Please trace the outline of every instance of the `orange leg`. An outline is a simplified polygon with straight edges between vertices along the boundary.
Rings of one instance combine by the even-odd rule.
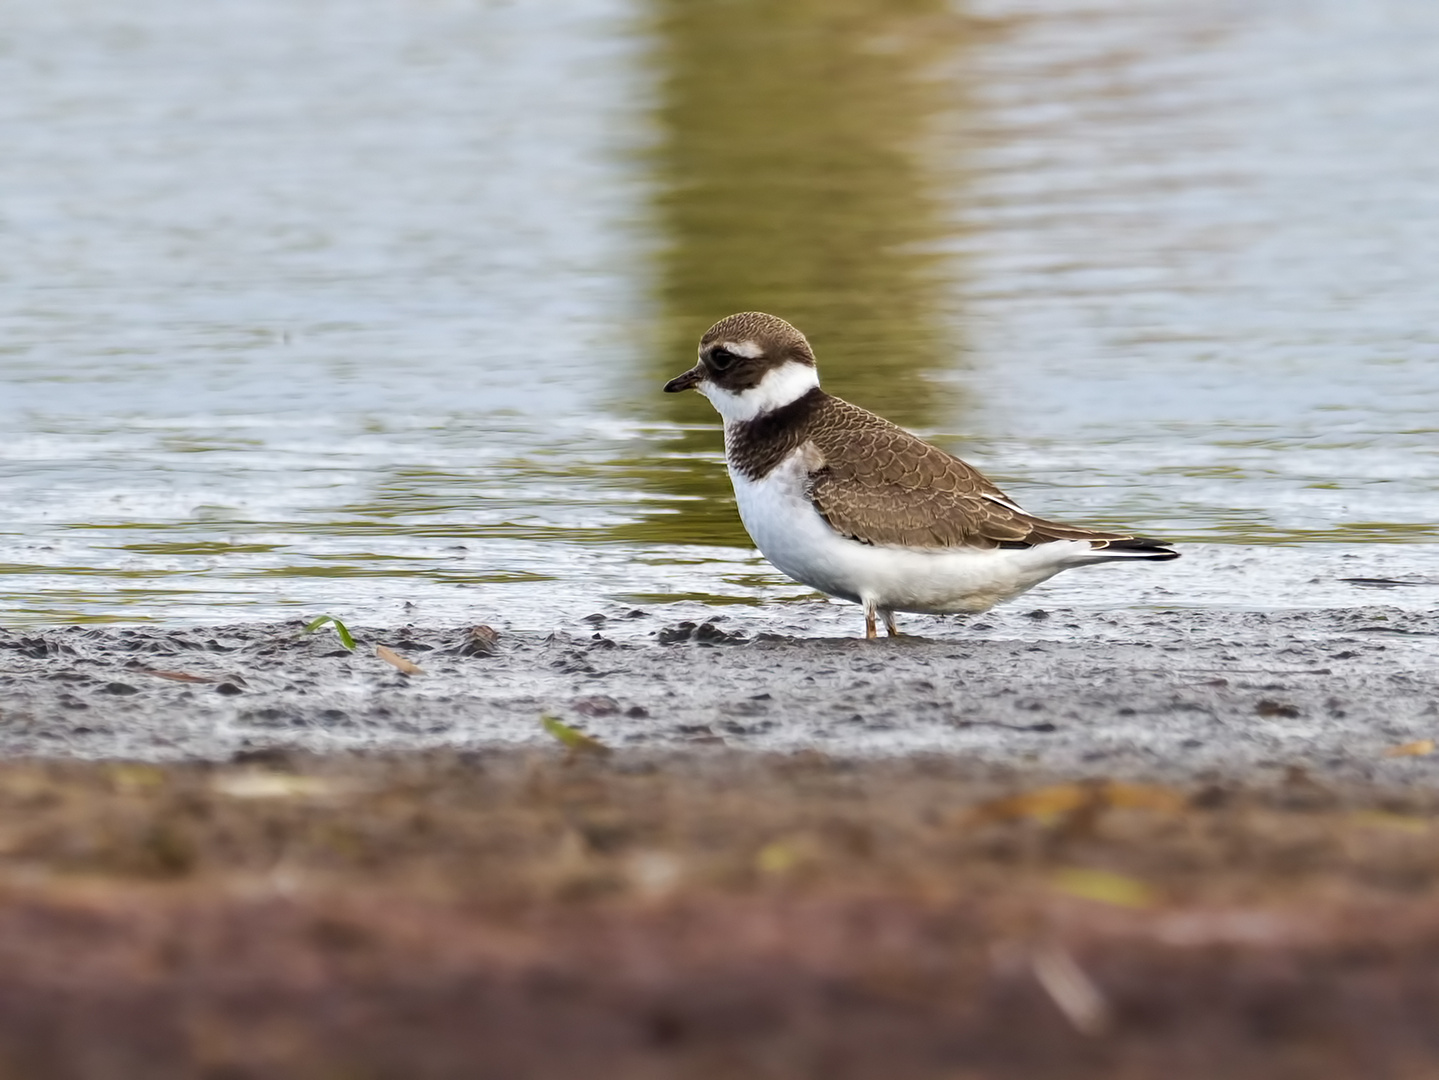
[[[896,625],[893,612],[886,610],[881,610],[880,614],[883,618],[888,636],[893,637],[902,636]]]
[[[876,625],[876,609],[873,604],[867,603],[864,606],[865,613],[866,639],[871,640],[877,638]]]

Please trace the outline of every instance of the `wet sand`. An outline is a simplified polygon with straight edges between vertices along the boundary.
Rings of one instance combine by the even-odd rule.
[[[1287,612],[1013,610],[960,622],[912,621],[932,636],[879,642],[775,633],[789,622],[836,630],[849,610],[803,604],[695,623],[617,609],[547,634],[434,627],[356,629],[358,649],[296,623],[194,628],[76,628],[0,633],[0,1076],[702,1077],[1423,1076],[1439,1061],[1439,799],[1435,792],[1439,616],[1387,607]],[[600,741],[568,750],[541,728],[549,714]],[[380,644],[424,669],[408,676],[374,654]]]
[[[469,627],[353,628],[359,648],[349,652],[331,628],[304,635],[299,622],[192,628],[72,628],[0,633],[0,753],[20,755],[221,761],[238,752],[280,747],[322,752],[359,749],[475,748],[546,743],[539,717],[551,714],[620,750],[714,744],[772,752],[815,748],[833,756],[937,752],[980,763],[1065,774],[1182,781],[1213,773],[1245,780],[1295,766],[1350,782],[1428,783],[1435,768],[1427,760],[1385,758],[1387,748],[1434,735],[1439,722],[1439,614],[1388,607],[1278,612],[1006,609],[968,620],[910,619],[907,625],[928,636],[866,642],[855,637],[815,637],[857,630],[853,607],[807,601],[724,615],[696,604],[692,620],[620,608],[588,614],[548,634],[501,629],[493,645],[473,642]],[[406,676],[374,654],[382,644],[423,669]]]

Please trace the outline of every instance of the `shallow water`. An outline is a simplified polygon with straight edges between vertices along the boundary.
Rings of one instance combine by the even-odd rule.
[[[0,622],[219,621],[329,612],[364,623],[479,620],[536,628],[620,605],[808,598],[753,554],[735,517],[707,404],[659,394],[711,320],[745,306],[776,310],[811,333],[828,387],[933,436],[986,469],[1035,511],[1073,520],[1124,524],[1186,543],[1190,559],[1137,571],[1066,575],[1033,594],[1037,604],[1321,606],[1373,600],[1351,577],[1427,581],[1383,592],[1384,603],[1433,607],[1439,575],[1439,329],[1438,91],[1432,79],[1439,11],[1425,0],[1221,2],[1135,6],[1115,0],[976,1],[961,12],[933,0],[741,2],[716,10],[681,0],[579,0],[536,6],[367,0],[331,7],[234,0],[196,12],[171,0],[125,6],[62,0],[11,11],[0,41],[0,140],[0,594]]]

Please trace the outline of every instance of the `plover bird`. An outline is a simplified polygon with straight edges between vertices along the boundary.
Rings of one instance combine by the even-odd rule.
[[[1122,560],[1170,560],[1180,554],[1158,540],[1052,522],[1028,514],[973,467],[886,420],[820,389],[814,354],[804,335],[783,319],[757,312],[742,312],[718,321],[701,338],[698,364],[664,385],[666,393],[695,389],[712,403],[724,421],[726,460],[743,523],[762,555],[784,574],[819,591],[864,606],[867,638],[876,637],[876,615],[882,617],[889,635],[898,635],[894,612],[937,614],[982,612],[1072,567]]]

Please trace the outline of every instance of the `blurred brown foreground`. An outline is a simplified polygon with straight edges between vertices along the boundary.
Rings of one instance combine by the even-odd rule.
[[[0,765],[0,1077],[652,1078],[1053,1077],[1439,1077],[1439,802],[1433,794],[1330,789],[1295,771],[1264,787],[1236,788],[1216,778],[1185,790],[1116,783],[1047,784],[951,759],[839,760],[813,755],[767,757],[712,748],[635,757],[581,745],[572,750],[323,758],[267,753],[219,766],[25,762]]]

